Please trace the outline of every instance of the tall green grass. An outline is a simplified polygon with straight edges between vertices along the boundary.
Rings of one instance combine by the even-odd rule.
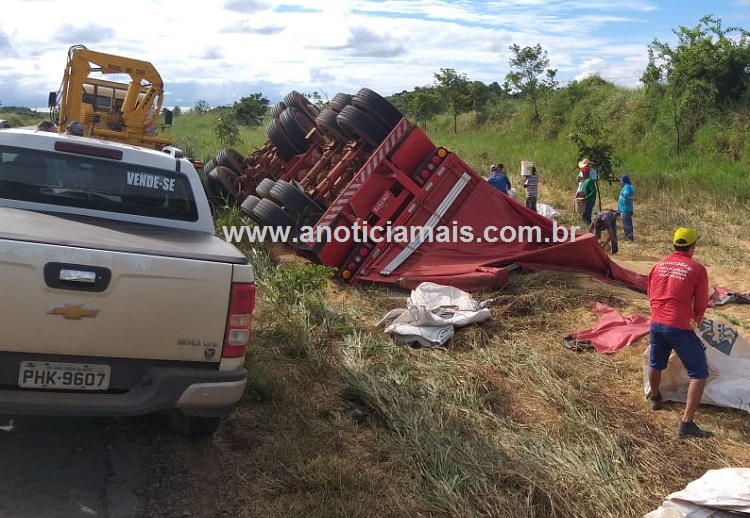
[[[175,145],[184,151],[186,155],[205,162],[214,157],[224,147],[219,140],[215,131],[218,118],[227,115],[219,110],[213,110],[206,113],[200,114],[188,112],[174,118],[172,127],[164,129],[164,135],[173,139]],[[249,155],[266,141],[265,127],[261,125],[255,127],[239,126],[241,141],[231,146],[241,153]]]
[[[680,154],[676,154],[676,137],[669,100],[650,96],[645,91],[619,88],[600,80],[592,79],[553,93],[543,100],[541,109],[542,121],[532,122],[530,106],[522,101],[506,101],[492,108],[482,117],[485,122],[477,127],[475,114],[465,114],[460,117],[458,133],[453,133],[451,119],[443,116],[429,125],[428,133],[437,145],[443,145],[456,152],[469,165],[482,175],[487,175],[490,163],[501,162],[519,180],[521,161],[532,161],[548,182],[559,189],[574,189],[578,150],[569,136],[583,120],[601,130],[601,140],[613,144],[615,157],[619,164],[617,175],[628,173],[635,184],[639,200],[650,200],[666,191],[673,192],[677,199],[686,202],[695,197],[713,197],[725,204],[750,204],[750,141],[746,137],[750,124],[750,115],[741,111],[727,114],[716,114],[693,135]]]

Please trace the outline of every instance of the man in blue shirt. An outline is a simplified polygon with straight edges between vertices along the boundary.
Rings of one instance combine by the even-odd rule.
[[[494,187],[507,195],[511,188],[511,183],[507,175],[504,170],[504,165],[502,164],[493,164],[491,167],[491,174],[488,178],[488,182]]]
[[[620,180],[623,184],[618,201],[618,209],[621,215],[623,228],[625,235],[625,239],[632,241],[634,240],[632,218],[633,214],[634,192],[634,188],[630,180],[629,176],[626,174],[621,176]]]

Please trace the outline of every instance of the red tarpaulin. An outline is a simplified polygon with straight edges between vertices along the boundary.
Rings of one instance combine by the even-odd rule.
[[[577,331],[565,338],[575,340],[580,342],[588,340],[598,353],[613,353],[620,350],[649,333],[650,321],[649,317],[637,314],[626,317],[621,316],[617,310],[602,303],[596,302],[591,311],[599,317],[599,322],[594,328]]]
[[[502,267],[518,264],[524,271],[557,270],[588,273],[602,279],[621,284],[641,292],[646,292],[646,276],[618,266],[601,248],[594,234],[578,234],[572,241],[567,228],[559,225],[501,193],[479,177],[453,155],[454,160],[446,160],[446,170],[432,187],[430,195],[415,207],[408,221],[408,226],[429,225],[446,199],[454,199],[450,207],[440,218],[440,225],[454,228],[471,227],[474,238],[471,242],[424,242],[417,246],[407,243],[393,243],[367,262],[366,273],[358,275],[358,279],[376,282],[387,282],[386,276],[395,279],[404,287],[413,287],[424,281],[434,282],[469,290],[501,287],[508,279]],[[506,227],[505,237],[511,237],[515,228],[517,238],[494,242],[484,240],[484,230],[490,224],[500,229]],[[532,242],[519,239],[518,232],[525,227],[539,227],[539,236]],[[566,230],[568,234],[566,242],[557,243],[555,238],[561,238]],[[490,237],[501,237],[500,232],[493,232]],[[585,233],[585,224],[581,219],[580,224]]]

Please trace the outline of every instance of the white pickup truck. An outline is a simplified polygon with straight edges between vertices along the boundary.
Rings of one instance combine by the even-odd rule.
[[[186,435],[210,435],[239,402],[246,384],[245,353],[250,341],[251,318],[255,302],[254,270],[243,253],[215,235],[211,213],[199,176],[191,163],[177,152],[168,153],[87,138],[18,129],[0,130],[0,402],[0,415],[129,416],[167,411],[172,428]]]

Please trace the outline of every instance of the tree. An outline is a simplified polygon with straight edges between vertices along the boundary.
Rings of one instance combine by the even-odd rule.
[[[454,133],[457,133],[457,120],[458,116],[466,111],[470,108],[471,104],[469,89],[469,81],[466,74],[459,74],[453,69],[441,69],[439,73],[435,73],[437,91],[439,95],[447,104],[449,112],[453,116],[454,126]]]
[[[431,89],[417,89],[409,98],[407,107],[407,111],[426,132],[427,128],[427,123],[435,117],[439,112],[440,108],[439,99],[436,93]]]
[[[491,93],[488,87],[482,81],[473,81],[469,86],[469,100],[471,108],[477,116],[485,109],[490,99]]]
[[[180,107],[179,106],[175,106],[172,111],[173,111],[173,116],[176,117],[180,116],[182,113],[182,111]]]
[[[311,93],[307,93],[302,95],[315,105],[318,109],[322,110],[328,106],[330,101],[326,92],[320,92],[314,91]]]
[[[620,166],[620,161],[614,157],[613,147],[604,137],[600,128],[601,124],[590,117],[585,117],[576,121],[575,129],[569,136],[578,148],[576,162],[586,157],[590,160],[597,172],[597,196],[600,212],[602,208],[601,195],[599,191],[598,180],[603,180],[614,184],[618,179],[615,173],[615,168]]]
[[[538,107],[538,100],[540,93],[557,87],[556,75],[557,69],[549,69],[549,61],[546,50],[543,50],[540,44],[530,47],[522,47],[515,44],[509,47],[512,54],[509,64],[512,70],[506,76],[506,82],[510,88],[532,103],[534,114],[534,121],[538,122],[540,118]],[[539,79],[542,74],[546,74],[543,82]]]
[[[209,111],[210,107],[209,103],[204,100],[200,100],[195,103],[194,107],[194,111],[200,115],[201,115]]]
[[[219,117],[216,121],[214,129],[216,136],[223,147],[233,147],[242,142],[238,126],[234,121],[232,117]]]
[[[237,122],[248,126],[255,126],[260,125],[262,119],[265,115],[269,107],[270,102],[267,98],[263,97],[262,93],[254,93],[249,96],[243,97],[233,105],[233,113]]]
[[[682,26],[673,32],[679,40],[674,48],[667,44],[655,39],[648,49],[649,60],[641,81],[651,92],[666,92],[671,98],[673,122],[675,129],[677,154],[681,152],[683,135],[689,140],[694,132],[711,111],[724,111],[731,108],[733,104],[743,100],[748,93],[750,82],[750,32],[738,27],[722,28],[722,22],[710,15],[702,17],[699,24],[692,28]]]

